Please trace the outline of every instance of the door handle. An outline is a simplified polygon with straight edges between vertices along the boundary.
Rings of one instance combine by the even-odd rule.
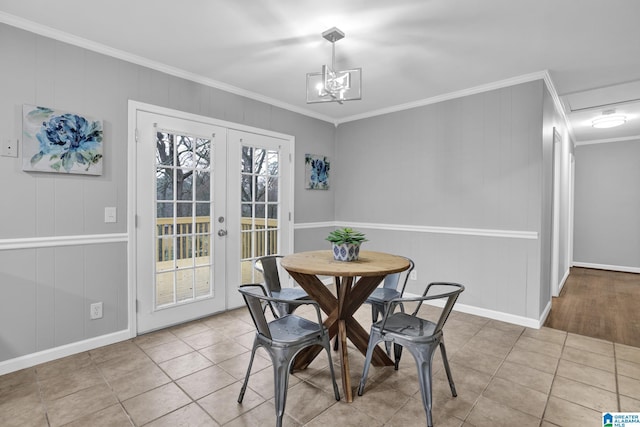
[[[219,230],[217,234],[219,235],[217,236],[223,237],[227,235],[227,231],[223,229],[222,229],[220,230]]]

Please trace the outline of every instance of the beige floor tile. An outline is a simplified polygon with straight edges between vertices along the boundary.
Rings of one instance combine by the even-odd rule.
[[[506,361],[522,365],[551,374],[554,374],[556,370],[558,362],[558,358],[549,356],[539,353],[514,348],[511,353],[507,356]]]
[[[504,346],[511,347],[516,343],[519,338],[521,334],[517,331],[516,333],[493,328],[487,326],[478,331],[474,338],[478,338],[486,341]]]
[[[545,372],[517,363],[505,361],[496,374],[497,377],[511,381],[515,383],[543,393],[548,394],[550,391],[554,376],[553,374]]]
[[[101,374],[95,366],[91,365],[71,372],[67,372],[61,375],[50,377],[45,379],[40,382],[40,387],[44,401],[51,401],[76,392],[80,390],[104,383],[104,380]]]
[[[309,423],[305,424],[305,427],[324,427],[336,424],[336,420],[348,420],[349,426],[356,427],[380,427],[384,424],[371,415],[364,412],[359,409],[354,405],[342,402],[333,405],[316,417],[312,419]]]
[[[261,427],[274,425],[276,418],[275,408],[272,401],[266,401],[254,408],[242,414],[228,423],[225,424],[224,427]],[[283,417],[283,427],[300,427],[303,425],[293,419],[285,413]]]
[[[615,375],[610,372],[575,363],[567,360],[562,359],[559,364],[557,374],[559,376],[607,390],[616,393],[616,384]]]
[[[596,353],[609,357],[613,357],[614,355],[612,342],[594,338],[579,335],[571,333],[568,333],[567,339],[565,345],[571,347]]]
[[[191,401],[188,396],[173,383],[169,383],[122,402],[124,407],[133,420],[136,425],[143,425],[190,403]]]
[[[176,336],[167,329],[141,335],[133,339],[134,343],[144,350],[163,344],[178,340]]]
[[[640,380],[640,364],[624,360],[617,360],[617,373],[624,376]]]
[[[197,400],[215,391],[225,387],[237,381],[237,380],[218,366],[211,366],[184,377],[175,383],[182,388],[193,400]],[[273,385],[273,377],[271,374],[271,382]]]
[[[179,338],[183,339],[186,337],[193,335],[210,330],[210,328],[199,320],[179,325],[169,328],[170,332],[171,332]]]
[[[525,336],[521,336],[515,344],[514,347],[522,350],[534,352],[544,354],[556,358],[560,358],[563,349],[563,345],[546,341],[542,341],[535,338]]]
[[[251,352],[248,351],[233,358],[229,359],[217,364],[221,368],[237,379],[244,379],[249,363]],[[266,359],[265,356],[268,357],[266,353],[258,351],[255,355],[251,371],[252,374],[264,369],[271,368],[272,364],[270,359]]]
[[[114,392],[121,401],[127,400],[133,397],[163,385],[171,381],[171,380],[155,363],[137,370],[134,375],[124,375],[109,382]]]
[[[462,349],[449,358],[451,362],[455,362],[456,364],[460,364],[487,374],[492,375],[495,373],[502,363],[504,359],[499,357],[478,353],[472,348],[463,347]]]
[[[565,427],[575,427],[598,426],[602,425],[602,413],[568,401],[556,397],[550,396],[545,413],[544,420],[555,425]]]
[[[617,360],[624,360],[635,363],[640,364],[640,348],[625,345],[616,343],[615,346],[615,355]]]
[[[531,415],[537,418],[542,418],[547,400],[547,394],[528,388],[516,383],[500,378],[493,378],[486,390],[481,394],[485,397],[509,407]]]
[[[616,393],[611,392],[595,387],[565,378],[557,376],[552,387],[551,395],[601,412],[614,410],[618,406]]]
[[[620,394],[620,412],[640,412],[640,400],[631,398]]]
[[[30,368],[24,369],[0,376],[0,401],[2,401],[3,393],[10,393],[12,389],[18,386],[23,386],[27,384],[36,384],[37,380],[36,369],[37,368],[34,367]]]
[[[470,351],[485,354],[496,357],[502,359],[506,358],[513,346],[510,344],[506,345],[489,341],[477,335],[473,337],[462,347],[464,351]]]
[[[411,397],[402,393],[398,393],[395,389],[390,387],[383,382],[376,382],[371,384],[367,384],[365,388],[362,396],[355,395],[351,405],[379,421],[385,423],[392,417],[399,408],[406,404]]]
[[[148,424],[144,427],[219,427],[219,424],[214,421],[208,414],[195,403],[192,403],[163,416]]]
[[[145,350],[146,354],[156,363],[161,363],[180,356],[193,352],[194,349],[181,340],[175,340],[152,347]]]
[[[501,426],[517,426],[522,427],[533,426],[537,427],[540,423],[540,419],[531,415],[519,411],[484,397],[480,397],[466,420],[470,424],[477,427],[492,426],[490,427]]]
[[[49,421],[52,427],[63,425],[76,420],[87,415],[91,414],[118,403],[117,399],[109,387],[105,384],[100,384],[63,397],[59,399],[52,401],[47,404]]]
[[[451,372],[455,386],[458,391],[467,390],[471,392],[481,393],[484,390],[491,380],[492,376],[456,362],[451,362],[450,365]],[[445,370],[443,369],[434,376],[434,380],[438,380],[442,381],[443,387],[450,393],[448,381]],[[417,381],[417,369],[415,373],[416,383]]]
[[[5,395],[0,401],[0,425],[4,427],[43,426],[48,426],[45,413],[46,408],[40,398],[38,389],[32,384],[28,383],[24,385],[17,385],[11,389],[14,393]]]
[[[620,395],[624,395],[632,398],[640,400],[640,380],[618,375],[618,383],[619,391]]]
[[[199,352],[208,359],[217,364],[233,358],[247,352],[247,348],[234,341],[225,338],[225,339],[216,343],[211,346],[205,347],[200,349]],[[250,345],[249,349],[251,349]]]
[[[571,347],[565,346],[562,356],[562,359],[568,360],[580,364],[611,372],[615,372],[615,359],[612,357],[606,356],[593,352]]]
[[[193,348],[197,350],[228,340],[226,336],[216,330],[207,328],[205,331],[188,336],[182,339],[183,341]]]
[[[123,356],[128,356],[139,353],[142,351],[131,339],[118,343],[102,347],[89,351],[90,356],[94,363],[102,363],[115,358]]]
[[[497,320],[490,320],[485,326],[496,329],[505,333],[513,334],[514,335],[518,335],[522,334],[525,329],[525,327],[518,325]]]
[[[303,381],[290,388],[287,397],[285,413],[298,422],[304,424],[310,421],[315,417],[337,403],[333,393],[318,392],[318,389]]]
[[[211,361],[206,358],[196,351],[175,358],[159,364],[159,367],[174,380],[181,378],[198,371],[206,368],[212,365]]]
[[[29,380],[23,383],[17,381],[10,386],[7,382],[2,389],[0,387],[0,405],[12,399],[18,399],[32,394],[36,396],[40,397],[40,389],[39,384],[35,381]]]
[[[65,427],[85,427],[89,426],[94,427],[112,427],[119,426],[117,427],[133,426],[133,424],[121,405],[119,404],[115,404],[95,413],[87,415],[69,424],[65,425]]]
[[[196,402],[218,423],[223,425],[249,411],[266,401],[262,397],[249,388],[246,391],[242,403],[237,403],[237,401],[242,384],[241,382],[236,382],[227,387],[223,388],[204,397]],[[275,412],[272,412],[274,422],[275,420]]]
[[[88,352],[84,352],[78,354],[66,357],[42,364],[37,366],[36,370],[39,380],[41,380],[60,375],[66,374],[84,368],[93,364],[93,362]]]
[[[146,354],[142,353],[142,354],[120,356],[97,365],[105,379],[110,382],[115,380],[124,376],[129,376],[133,372],[138,372],[142,370],[156,366],[155,364]]]
[[[543,341],[547,341],[562,345],[564,345],[567,336],[567,332],[549,328],[547,327],[543,327],[539,329],[527,328],[526,327],[524,333],[523,331],[523,336],[534,338]]]

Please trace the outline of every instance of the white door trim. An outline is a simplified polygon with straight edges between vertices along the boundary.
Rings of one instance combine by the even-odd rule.
[[[128,176],[127,189],[128,195],[127,202],[128,268],[128,329],[130,337],[135,337],[137,332],[136,296],[137,296],[136,281],[137,274],[136,257],[137,244],[136,239],[136,215],[135,208],[138,195],[137,194],[136,172],[137,162],[136,145],[137,141],[136,130],[136,112],[141,111],[189,120],[246,132],[255,133],[278,138],[289,142],[291,157],[290,162],[291,176],[288,189],[293,199],[295,184],[294,180],[295,174],[294,164],[291,159],[295,158],[295,138],[290,135],[199,115],[137,101],[128,100],[128,165],[127,170]],[[288,237],[287,247],[293,248],[294,236],[294,204],[292,199],[290,205],[290,214],[286,226],[288,230]]]

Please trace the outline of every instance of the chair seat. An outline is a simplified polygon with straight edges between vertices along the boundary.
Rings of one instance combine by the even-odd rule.
[[[319,328],[318,324],[296,315],[288,315],[277,319],[269,323],[269,330],[272,336],[273,341],[284,342],[298,342],[302,340],[306,337],[314,340],[323,331]]]
[[[396,313],[389,316],[385,325],[384,331],[386,336],[392,336],[396,334],[404,339],[415,342],[426,342],[434,340],[434,335],[436,324],[430,321],[415,317],[411,315],[403,313]],[[382,320],[372,325],[372,329],[379,331]]]
[[[392,299],[401,297],[401,293],[395,289],[385,288],[376,288],[370,295],[367,299],[367,302],[375,302],[383,304],[388,301]]]
[[[303,289],[299,288],[282,288],[278,291],[272,291],[271,293],[274,298],[291,300],[302,299],[308,299],[309,297],[307,293]]]

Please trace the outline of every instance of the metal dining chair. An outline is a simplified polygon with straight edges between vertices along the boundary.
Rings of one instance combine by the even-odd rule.
[[[389,342],[394,344],[395,369],[398,369],[403,347],[411,353],[416,362],[422,399],[426,414],[428,427],[432,427],[432,361],[436,349],[440,347],[441,353],[450,388],[453,396],[457,395],[446,353],[443,337],[443,328],[460,293],[464,291],[464,286],[460,284],[447,282],[434,282],[427,286],[422,296],[407,298],[395,298],[387,302],[382,320],[372,324],[364,368],[357,394],[362,397],[374,348],[381,341]],[[416,316],[424,300],[445,299],[445,305],[436,323]],[[412,302],[418,303],[412,314],[405,313],[403,307],[400,312],[394,313],[395,306]]]
[[[407,257],[410,265],[408,269],[402,272],[391,274],[386,276],[383,283],[383,286],[376,288],[367,299],[365,303],[371,305],[373,323],[377,322],[380,315],[384,316],[385,312],[386,303],[395,298],[400,298],[403,296],[408,279],[415,266],[413,261]],[[387,352],[390,356],[391,351],[390,348],[392,344],[385,342]]]
[[[254,260],[253,265],[254,269],[260,272],[264,279],[265,284],[270,296],[286,300],[291,300],[308,299],[308,294],[304,290],[298,287],[290,288],[282,288],[280,280],[278,260],[284,256],[278,255],[266,255],[258,258]],[[291,314],[300,305],[293,302],[276,303],[275,306],[280,316],[287,314]]]
[[[297,305],[310,305],[314,307],[317,315],[317,323],[294,314],[288,314],[281,316],[273,309],[273,303],[288,303],[288,300],[268,296],[265,287],[260,284],[248,284],[240,286],[238,290],[242,294],[256,328],[255,336],[248,368],[237,402],[241,404],[247,387],[256,350],[260,347],[264,348],[271,357],[274,373],[274,383],[276,415],[276,426],[281,427],[285,408],[289,375],[295,356],[303,349],[311,346],[320,345],[326,350],[336,400],[341,400],[332,364],[328,329],[323,326],[318,303],[309,299],[296,301]],[[264,302],[271,310],[274,320],[268,322],[264,309]]]

